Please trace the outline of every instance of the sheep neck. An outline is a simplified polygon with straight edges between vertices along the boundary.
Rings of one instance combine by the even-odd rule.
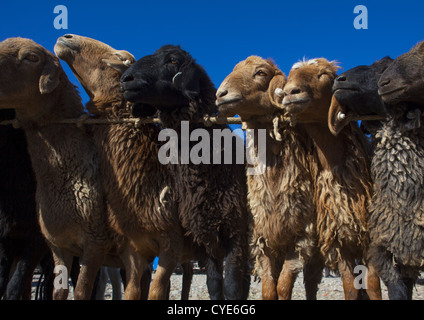
[[[312,140],[314,145],[316,149],[319,162],[324,169],[331,171],[337,166],[343,163],[345,155],[346,147],[345,142],[341,135],[337,137],[331,134],[326,123],[310,123],[302,125]]]
[[[274,157],[280,155],[283,149],[283,144],[279,141],[276,140],[273,136],[273,127],[272,123],[268,122],[246,121],[246,128],[254,130],[255,134],[257,133],[257,130],[264,129],[266,130],[266,145],[267,159],[270,159],[270,157]],[[258,139],[254,139],[255,144],[254,148],[256,154],[258,150]]]
[[[121,118],[125,115],[129,115],[130,113],[127,102],[123,98],[122,94],[117,94],[114,96],[105,96],[107,97],[99,96],[95,96],[86,104],[86,108],[90,114],[92,114],[96,117],[109,117],[111,116],[117,118]]]

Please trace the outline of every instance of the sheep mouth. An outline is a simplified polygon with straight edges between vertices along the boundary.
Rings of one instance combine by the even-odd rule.
[[[229,106],[234,105],[239,103],[243,100],[242,97],[238,96],[237,96],[230,98],[226,99],[218,98],[215,103],[217,107],[225,106]]]
[[[288,95],[283,98],[283,104],[285,108],[289,108],[294,107],[296,108],[296,106],[303,105],[308,103],[312,100],[311,99],[307,93],[302,94]]]
[[[215,103],[218,108],[220,114],[224,116],[233,116],[237,114],[238,108],[243,99],[241,96],[235,96],[231,98],[221,99],[223,98],[218,98]]]
[[[380,88],[378,90],[379,95],[380,95],[384,102],[394,102],[401,97],[406,90],[407,86],[401,86],[403,87],[394,88],[390,88],[386,89]]]
[[[54,51],[58,58],[59,58],[67,62],[73,61],[74,55],[77,51],[78,52],[79,48],[73,44],[67,41],[62,37],[60,37],[57,41],[54,47]]]
[[[333,94],[339,93],[342,92],[358,92],[360,91],[359,88],[351,87],[338,87],[333,89]]]
[[[56,45],[61,46],[63,46],[73,51],[77,51],[79,50],[79,46],[66,39],[62,37],[59,37],[56,43]]]

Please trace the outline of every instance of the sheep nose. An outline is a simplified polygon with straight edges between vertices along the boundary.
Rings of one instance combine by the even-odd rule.
[[[383,87],[387,85],[391,82],[391,79],[383,79],[379,81],[378,85],[379,87]]]
[[[218,90],[217,94],[216,92],[216,97],[219,98],[221,98],[228,94],[228,90],[224,90],[226,89],[222,90]]]
[[[301,89],[297,87],[292,87],[294,88],[289,88],[284,90],[284,94],[285,96],[298,94],[301,93]]]
[[[337,76],[336,81],[341,82],[343,82],[347,80],[346,76],[344,75],[342,75],[338,77]]]
[[[66,34],[62,36],[65,38],[69,38],[67,39],[73,38],[73,35],[71,34]]]

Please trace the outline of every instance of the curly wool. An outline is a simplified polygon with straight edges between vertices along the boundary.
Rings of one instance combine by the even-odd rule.
[[[240,256],[246,255],[247,247],[247,234],[249,219],[246,200],[247,194],[245,166],[232,161],[232,164],[181,164],[177,165],[169,164],[167,169],[171,173],[172,189],[175,194],[181,223],[185,231],[185,235],[190,237],[195,245],[202,249],[197,253],[201,256],[204,254],[218,258],[223,258],[230,242],[233,241],[233,246],[238,247]],[[214,103],[215,89],[211,84],[201,98],[191,102],[185,107],[169,112],[160,111],[159,116],[164,128],[172,128],[178,132],[182,121],[201,119],[204,115],[216,113],[216,108]],[[227,125],[216,125],[209,127],[194,122],[190,124],[190,131],[200,128],[207,130],[212,138],[214,129],[227,129]],[[196,142],[190,142],[190,149]],[[213,147],[211,138],[211,151]],[[233,149],[233,158],[235,153]]]
[[[372,248],[381,247],[389,251],[393,256],[394,263],[398,263],[419,269],[424,263],[424,208],[424,132],[422,128],[404,132],[401,128],[399,116],[395,116],[382,124],[375,136],[375,148],[372,163],[372,173],[374,180],[374,193],[371,203],[370,235]]]
[[[308,142],[303,132],[287,126],[280,134],[282,138],[280,143],[269,136],[267,142],[266,167],[264,174],[248,176],[248,199],[253,218],[251,249],[255,263],[254,274],[260,277],[264,271],[264,257],[265,251],[271,256],[276,265],[282,266],[288,247],[293,244],[302,262],[307,261],[312,254],[312,250],[316,246],[315,229],[316,214],[314,208],[311,175],[309,171],[309,163]],[[274,274],[273,278],[278,279],[278,274]],[[282,268],[274,268],[279,272]],[[299,266],[304,264],[299,262]]]
[[[344,157],[345,161],[331,170],[318,170],[315,182],[315,201],[317,208],[317,225],[320,249],[326,260],[326,265],[332,269],[336,269],[342,255],[349,261],[363,258],[369,244],[367,222],[369,217],[368,206],[368,201],[371,197],[371,183],[368,150],[365,139],[362,135],[353,134],[357,128],[353,126],[344,129],[340,136],[345,142],[346,148]]]

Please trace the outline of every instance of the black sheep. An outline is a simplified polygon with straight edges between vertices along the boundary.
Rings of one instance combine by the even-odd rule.
[[[248,295],[250,279],[247,268],[248,262],[248,222],[246,173],[244,164],[213,164],[213,152],[210,151],[210,164],[181,164],[182,157],[179,151],[178,164],[168,164],[169,173],[173,178],[172,190],[178,199],[179,217],[188,238],[194,247],[199,258],[207,261],[207,285],[211,299],[246,299]],[[204,69],[185,51],[178,46],[167,45],[162,47],[152,55],[146,56],[137,61],[121,78],[125,98],[129,101],[136,103],[133,108],[133,114],[137,116],[152,115],[157,109],[164,128],[171,128],[179,132],[182,126],[181,121],[191,121],[189,130],[190,134],[196,129],[201,128],[208,131],[212,151],[213,129],[230,129],[222,124],[206,128],[203,124],[192,122],[201,119],[205,115],[215,115],[217,111],[215,104],[215,88]],[[198,141],[184,141],[184,137],[179,136],[179,146],[184,142],[189,143],[190,149]],[[225,279],[223,280],[223,262],[226,258],[225,269]],[[235,154],[233,149],[233,159]]]
[[[9,299],[29,299],[31,295],[31,283],[34,270],[42,257],[49,254],[48,248],[40,231],[36,211],[35,195],[36,183],[27,149],[26,139],[23,130],[15,129],[10,125],[0,125],[0,296]],[[14,110],[0,110],[0,121],[14,119]],[[15,271],[11,269],[16,262]]]
[[[371,122],[367,121],[364,125],[372,135],[372,156],[371,169],[373,181],[373,196],[370,206],[370,216],[369,227],[371,240],[368,255],[369,263],[375,267],[387,287],[390,299],[411,299],[413,287],[424,261],[424,137],[424,129],[420,126],[421,110],[415,105],[401,101],[391,102],[383,99],[379,96],[378,85],[380,77],[392,62],[391,58],[385,58],[369,66],[361,66],[348,71],[339,76],[334,85],[334,100],[329,115],[329,127],[335,133],[339,132],[347,122],[352,114],[362,115],[382,115],[385,120]]]

